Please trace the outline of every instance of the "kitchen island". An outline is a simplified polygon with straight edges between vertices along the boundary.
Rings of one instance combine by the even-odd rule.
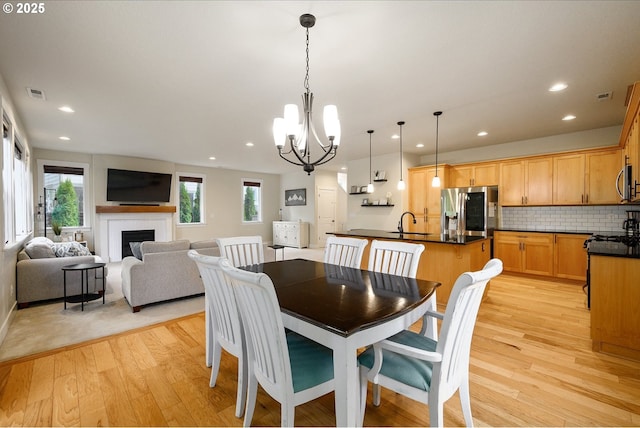
[[[367,239],[370,243],[374,239],[410,242],[424,244],[425,250],[421,256],[416,278],[435,281],[442,283],[437,292],[437,303],[443,307],[446,305],[454,283],[458,276],[464,272],[480,270],[489,261],[491,253],[491,238],[476,236],[416,233],[406,232],[402,233],[368,229],[351,229],[353,230],[333,232],[332,235]],[[361,265],[362,269],[367,269],[369,257],[369,246],[366,246]]]
[[[640,288],[639,284],[640,270],[640,246],[639,237],[630,237],[629,242],[592,242],[589,246],[589,253],[591,320],[591,336],[593,350],[640,360]]]

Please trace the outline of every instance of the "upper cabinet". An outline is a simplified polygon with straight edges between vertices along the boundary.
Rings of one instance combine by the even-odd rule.
[[[638,192],[632,191],[632,201],[640,201],[640,189],[636,188],[636,184],[640,187],[640,132],[639,128],[640,114],[640,82],[636,82],[633,87],[623,124],[620,142],[620,147],[622,147],[628,163],[632,166],[632,184]]]
[[[408,210],[412,212],[416,217],[416,224],[409,223],[408,230],[413,232],[432,233],[440,233],[440,199],[441,189],[449,186],[448,177],[448,165],[440,165],[438,168],[438,175],[441,180],[441,186],[436,188],[432,187],[432,180],[436,173],[436,169],[434,166],[410,168],[408,172]]]
[[[545,205],[552,205],[552,188],[553,166],[552,157],[535,157],[537,158],[518,159],[501,162],[500,164],[499,183],[500,181],[499,194],[500,204],[504,206]]]
[[[488,163],[481,163],[458,165],[450,167],[449,176],[449,186],[454,187],[480,186],[499,185],[499,173],[498,164],[494,162]]]
[[[553,205],[607,204],[616,204],[620,202],[615,185],[615,179],[623,163],[620,150],[612,149],[608,150],[553,156]]]

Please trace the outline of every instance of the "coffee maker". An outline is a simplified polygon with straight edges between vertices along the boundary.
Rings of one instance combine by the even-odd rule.
[[[623,228],[626,232],[626,235],[629,236],[638,237],[640,234],[640,211],[627,211],[627,219],[624,220],[623,224]]]

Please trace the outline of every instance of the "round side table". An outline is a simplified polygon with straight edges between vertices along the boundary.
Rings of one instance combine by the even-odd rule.
[[[75,264],[63,266],[62,269],[64,273],[64,309],[66,310],[67,306],[67,302],[72,303],[81,303],[81,310],[84,311],[84,303],[98,299],[102,297],[104,305],[105,301],[105,280],[104,268],[107,263],[81,263],[79,264]],[[77,295],[67,296],[67,272],[80,272],[81,278],[81,294]],[[88,278],[89,278],[88,273],[90,270],[94,270],[94,278],[97,284],[97,269],[102,269],[102,293],[89,293],[88,288],[89,283]]]

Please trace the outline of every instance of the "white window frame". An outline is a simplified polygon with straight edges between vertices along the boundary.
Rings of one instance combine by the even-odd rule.
[[[33,209],[32,205],[33,195],[31,172],[30,153],[25,139],[23,139],[16,128],[13,120],[3,108],[2,123],[7,125],[8,131],[8,137],[6,145],[3,137],[2,152],[4,220],[4,232],[5,246],[10,246],[23,240],[33,232]],[[20,159],[15,158],[17,145],[22,155]],[[16,189],[17,185],[21,189]]]
[[[88,211],[89,203],[93,196],[91,192],[92,187],[90,181],[90,175],[89,164],[85,163],[63,161],[57,160],[53,160],[37,159],[38,185],[38,201],[42,197],[43,202],[45,200],[44,189],[45,184],[44,177],[44,165],[77,168],[83,168],[83,220],[84,224],[76,226],[63,227],[63,232],[70,230],[86,230],[91,228],[92,214]],[[46,236],[50,236],[48,232]]]
[[[262,200],[263,198],[264,184],[262,179],[242,178],[241,183],[241,190],[240,194],[241,198],[241,219],[243,224],[259,224],[263,222],[263,207]],[[244,198],[245,194],[244,190],[246,182],[253,183],[259,183],[259,186],[255,186],[260,188],[260,194],[258,204],[258,220],[244,220]]]
[[[206,205],[205,201],[206,185],[206,175],[197,173],[183,172],[176,172],[176,189],[175,193],[176,197],[177,214],[176,223],[179,226],[183,226],[206,225]],[[184,223],[180,222],[180,197],[181,177],[191,177],[201,179],[200,208],[200,221],[196,222]]]

